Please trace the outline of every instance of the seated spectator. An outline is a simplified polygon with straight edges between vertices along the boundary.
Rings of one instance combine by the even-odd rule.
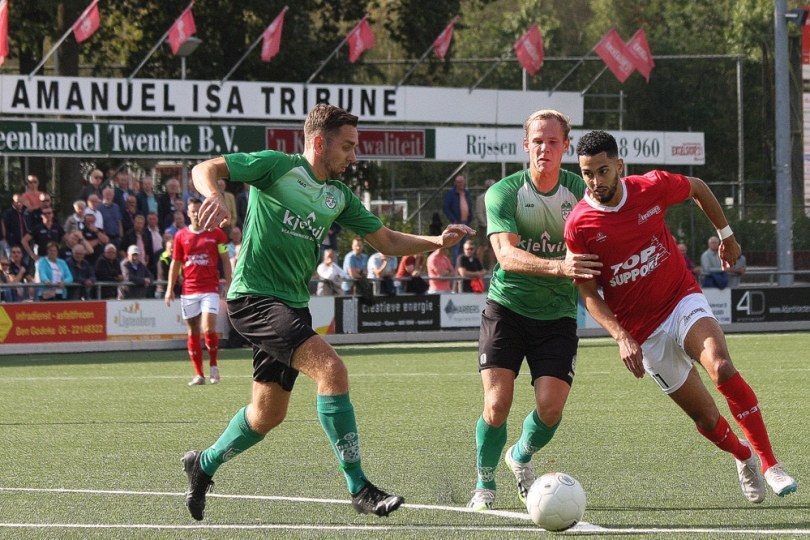
[[[147,232],[145,217],[141,215],[135,215],[133,223],[133,228],[125,232],[122,241],[120,248],[125,251],[132,245],[136,245],[142,253],[142,262],[150,269],[150,273],[155,274],[152,270],[151,258],[154,257],[154,247],[152,243],[152,235]],[[128,202],[135,199],[129,198]]]
[[[23,256],[23,250],[21,246],[14,246],[10,248],[9,267],[11,279],[10,283],[33,283],[35,279],[35,270],[33,262],[27,262]],[[33,298],[35,293],[33,289],[22,287],[24,288],[15,288],[15,301],[20,301]]]
[[[137,199],[133,196],[126,198],[125,206],[122,210],[122,220],[123,234],[126,235],[127,231],[131,230],[134,226],[134,219],[137,214],[138,216],[137,207]],[[124,245],[120,246],[125,249]]]
[[[449,257],[449,248],[438,248],[429,255],[427,261],[428,278],[448,278],[454,275],[454,269]],[[429,279],[429,287],[428,294],[447,292],[452,292],[452,281],[447,279]]]
[[[711,236],[707,242],[708,248],[701,256],[701,267],[702,275],[701,286],[704,288],[713,288],[724,289],[728,284],[728,275],[723,269],[721,260],[719,256],[719,248],[720,242],[719,238],[715,236]]]
[[[93,251],[88,251],[87,258],[91,265],[94,265],[101,257],[106,245],[110,242],[106,234],[96,226],[97,215],[89,209],[85,214],[85,226],[82,232],[82,235],[87,244]]]
[[[368,255],[363,253],[364,241],[361,237],[355,237],[352,242],[352,250],[344,256],[343,266],[343,270],[351,279],[356,280],[364,279],[367,274]],[[342,287],[345,294],[357,293],[356,283],[351,281],[344,281]]]
[[[422,267],[424,263],[424,254],[417,254],[415,255],[406,255],[401,258],[395,278],[400,279],[399,283],[399,287],[402,292],[412,294],[424,294],[429,288],[427,283],[422,277]]]
[[[85,210],[85,214],[90,213],[94,214],[96,218],[95,220],[95,224],[98,229],[104,231],[104,219],[103,215],[100,211],[101,201],[101,197],[95,195],[91,195],[87,200],[87,206]]]
[[[335,262],[334,257],[335,252],[331,249],[325,249],[322,262],[318,266],[316,272],[319,278],[316,295],[321,296],[329,296],[333,295],[342,296],[343,292],[342,285],[343,281],[349,277],[347,273]]]
[[[696,279],[700,279],[701,270],[699,266],[695,266],[694,262],[692,260],[688,255],[688,246],[683,242],[679,242],[677,246],[684,259],[688,270],[693,274]]]
[[[137,206],[137,213],[146,216],[150,213],[154,213],[157,214],[158,208],[157,196],[154,191],[154,179],[150,176],[146,176],[142,179],[140,191],[136,194]]]
[[[177,210],[174,214],[174,220],[170,225],[165,228],[164,232],[169,233],[173,236],[180,230],[186,227],[185,215],[182,210]]]
[[[97,259],[95,266],[95,273],[97,282],[121,282],[124,280],[118,255],[118,251],[115,245],[110,243],[104,246],[102,256]],[[100,290],[100,299],[113,299],[117,298],[117,286],[103,286]]]
[[[396,294],[395,286],[393,281],[393,277],[396,273],[397,269],[397,258],[393,256],[388,256],[380,252],[376,252],[369,257],[367,265],[367,277],[373,280],[374,295],[379,295],[392,296]]]
[[[731,288],[737,288],[740,284],[742,275],[745,274],[746,268],[746,261],[745,256],[741,254],[738,258],[734,266],[727,270],[726,271],[728,278],[728,286]]]
[[[81,232],[77,230],[75,230],[70,233],[65,234],[60,245],[59,252],[59,257],[68,261],[73,256],[73,247],[80,244],[88,248],[87,252],[92,252],[92,248],[84,239]]]
[[[11,272],[9,259],[4,256],[0,256],[0,284],[6,285],[15,283],[13,274]],[[19,302],[16,288],[10,287],[2,287],[0,290],[0,302]]]
[[[73,204],[74,212],[66,219],[63,227],[66,234],[70,233],[77,230],[81,232],[84,228],[84,216],[87,205],[84,200],[76,200]]]
[[[484,293],[484,288],[483,278],[486,273],[481,262],[475,255],[475,246],[472,241],[468,240],[463,243],[463,252],[458,257],[456,263],[456,271],[463,279],[461,283],[461,292],[467,292]]]
[[[73,247],[71,258],[67,260],[68,266],[72,274],[74,283],[81,286],[75,286],[69,289],[68,294],[69,299],[74,300],[89,300],[95,298],[95,270],[85,257],[89,250],[82,244],[78,244]]]
[[[68,293],[66,285],[73,283],[73,278],[69,268],[65,260],[58,257],[59,251],[59,245],[55,242],[49,242],[46,247],[46,256],[38,258],[36,269],[36,282],[45,286],[37,288],[37,297],[43,300],[58,300],[67,299]]]
[[[164,298],[169,275],[169,271],[173,255],[173,247],[174,239],[171,234],[165,233],[163,240],[163,251],[156,255],[157,261],[156,267],[157,269],[157,283],[155,295],[156,298]],[[183,270],[181,266],[175,288],[175,296],[180,298],[182,291]]]
[[[103,188],[102,195],[102,201],[97,211],[103,215],[103,225],[101,227],[107,236],[109,243],[114,243],[118,248],[120,246],[123,234],[123,210],[114,200],[115,191],[112,187]]]
[[[127,250],[127,258],[122,264],[122,272],[125,283],[130,281],[131,285],[121,285],[118,290],[118,299],[125,299],[146,298],[146,290],[151,284],[154,278],[144,263],[140,260],[142,256],[141,250],[135,245],[131,245]]]

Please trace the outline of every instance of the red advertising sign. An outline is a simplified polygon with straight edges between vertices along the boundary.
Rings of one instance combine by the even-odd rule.
[[[426,131],[422,129],[405,130],[359,129],[359,145],[357,149],[358,159],[409,158],[423,159],[427,157],[426,146]],[[266,132],[266,148],[287,153],[304,153],[304,141],[303,130],[295,128],[268,128]]]
[[[45,302],[39,303],[0,304],[0,344],[51,343],[59,342],[100,341],[106,340],[106,304],[102,302]]]

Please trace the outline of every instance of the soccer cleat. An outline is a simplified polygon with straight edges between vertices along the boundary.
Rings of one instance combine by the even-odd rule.
[[[512,456],[513,445],[507,449],[504,460],[516,478],[519,498],[524,505],[526,504],[526,499],[529,489],[536,479],[536,476],[531,462],[527,463],[521,463],[515,460]]]
[[[205,383],[205,377],[200,375],[195,375],[195,377],[187,384],[190,386],[200,385],[204,385]]]
[[[782,497],[797,490],[797,481],[786,473],[778,463],[765,471],[764,477],[771,489],[780,497]]]
[[[404,501],[403,497],[394,495],[390,495],[376,487],[371,482],[367,482],[363,489],[352,497],[352,506],[358,513],[365,514],[374,514],[382,517],[387,516],[398,508]]]
[[[759,463],[756,454],[752,451],[750,457],[744,461],[736,460],[739,482],[744,495],[751,503],[760,503],[765,499],[766,489],[763,477],[760,470]],[[750,445],[747,441],[741,440],[742,444],[750,449]]]
[[[212,384],[216,384],[220,382],[220,376],[219,371],[217,366],[211,366],[210,371],[210,383]]]
[[[186,492],[186,505],[190,513],[195,520],[202,520],[204,516],[205,500],[206,492],[211,491],[214,485],[213,479],[203,471],[200,465],[200,458],[201,452],[197,451],[189,451],[183,456],[182,461],[184,470],[188,477],[189,486]]]
[[[496,491],[491,489],[477,488],[472,493],[472,497],[468,503],[466,508],[476,511],[484,511],[493,509],[495,499]]]

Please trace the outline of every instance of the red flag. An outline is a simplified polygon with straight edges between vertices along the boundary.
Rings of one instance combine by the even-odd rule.
[[[444,59],[451,43],[455,24],[458,20],[460,16],[455,16],[436,39],[433,43],[434,52],[440,59]]]
[[[356,62],[359,57],[364,51],[372,48],[375,43],[375,36],[367,20],[367,15],[354,27],[347,37],[349,48],[349,61],[352,63]]]
[[[263,40],[261,54],[261,60],[268,63],[279,51],[284,19],[284,15],[288,8],[286,5],[269,26],[265,30],[263,34]]]
[[[193,6],[193,2],[176,20],[170,28],[168,38],[172,51],[173,55],[176,55],[178,50],[182,44],[186,42],[192,35],[196,33],[196,28],[192,10]]]
[[[8,45],[8,4],[7,0],[0,0],[0,65],[2,65],[9,52]]]
[[[625,44],[616,30],[613,27],[600,41],[596,46],[595,50],[615,76],[621,83],[625,82],[635,69],[635,67]]]
[[[524,69],[532,76],[542,67],[544,60],[544,53],[542,36],[540,31],[535,23],[514,45],[514,48],[517,58]]]
[[[630,58],[636,68],[645,78],[649,82],[650,73],[655,64],[650,50],[644,29],[639,29],[626,44]]]
[[[72,30],[77,43],[81,43],[91,37],[98,29],[100,25],[100,17],[98,5],[98,0],[93,0],[93,2],[89,5],[72,26]]]

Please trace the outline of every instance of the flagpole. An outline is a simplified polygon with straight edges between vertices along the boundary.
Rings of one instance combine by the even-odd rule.
[[[73,32],[75,22],[48,52],[43,59],[31,72],[28,76],[29,81],[33,77],[36,72],[43,66],[50,57],[67,38],[69,34]],[[83,19],[98,2],[98,0],[95,0],[89,4],[81,14],[77,20],[78,21]]]
[[[505,61],[508,56],[510,55],[512,48],[510,47],[478,80],[469,88],[468,93],[470,93],[477,88],[479,84],[485,80],[494,69],[498,67],[501,63]]]
[[[596,76],[580,93],[581,96],[584,96],[587,91],[601,76],[608,68],[607,64],[602,69]]]
[[[584,63],[585,59],[590,53],[594,51],[598,43],[586,53],[579,60],[563,77],[549,92],[550,97],[556,89],[583,63]]]
[[[337,53],[344,43],[346,43],[351,32],[349,32],[335,49],[331,53],[319,66],[315,72],[308,78],[304,84],[309,84],[320,72],[325,66]],[[361,20],[358,25],[368,18],[368,13]],[[356,24],[355,28],[358,26]]]
[[[173,23],[160,39],[141,62],[135,69],[127,78],[128,84],[135,76],[164,41],[165,41],[169,34],[173,25]],[[186,9],[183,10],[178,18],[183,16],[182,15],[194,6],[196,0],[192,0]]]
[[[396,89],[404,83],[407,78],[411,75],[418,65],[420,65],[435,47],[433,43],[430,46],[418,60],[406,73],[396,85],[395,88]]]
[[[220,86],[226,82],[235,71],[247,57],[255,48],[258,44],[263,38],[265,32],[262,32],[258,38],[253,42],[249,48],[220,82]],[[284,14],[289,9],[288,6],[285,6],[282,11],[277,17]]]

